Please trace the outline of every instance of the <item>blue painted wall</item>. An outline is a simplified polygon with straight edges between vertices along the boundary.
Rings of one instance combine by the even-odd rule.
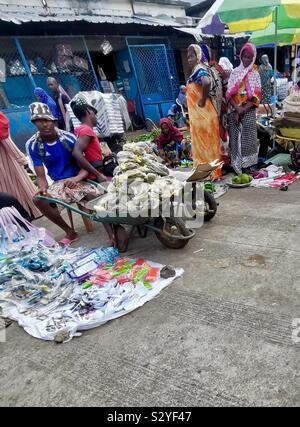
[[[135,77],[133,68],[128,50],[129,49],[125,49],[116,53],[115,52],[115,57],[118,74],[120,79],[124,81],[124,80],[128,80],[130,90],[125,87],[125,92],[127,99],[131,99],[135,100],[137,112],[143,118],[143,112],[137,84]],[[130,72],[125,71],[124,63],[126,60],[129,64]]]
[[[17,146],[23,151],[27,140],[31,137],[36,130],[35,126],[30,121],[30,115],[28,106],[35,101],[34,90],[30,80],[25,76],[17,76],[13,77],[8,77],[6,81],[3,85],[6,95],[11,105],[11,109],[2,110],[10,120],[10,129],[12,138]],[[71,96],[76,94],[81,90],[80,83],[76,77],[71,75],[61,76],[59,80],[61,83]],[[36,85],[46,90],[51,97],[51,93],[48,89],[47,84],[47,76],[40,76],[36,75],[34,77]]]
[[[25,152],[25,145],[28,139],[36,132],[36,128],[30,121],[30,116],[29,109],[26,107],[15,110],[6,110],[5,113],[8,118],[10,122],[10,130],[12,138],[15,143],[21,150],[21,151]]]

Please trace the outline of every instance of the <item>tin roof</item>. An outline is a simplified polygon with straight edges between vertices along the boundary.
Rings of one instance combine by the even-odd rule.
[[[70,22],[83,21],[95,24],[99,23],[118,24],[135,24],[155,26],[182,26],[175,21],[169,18],[168,20],[158,19],[144,16],[134,15],[129,16],[116,15],[117,11],[113,11],[112,15],[108,15],[106,10],[106,15],[102,14],[100,9],[81,10],[60,6],[58,2],[52,2],[51,8],[48,9],[42,6],[42,2],[31,5],[22,1],[18,4],[9,4],[1,0],[0,1],[0,21],[10,22],[19,25],[23,23],[35,22]]]

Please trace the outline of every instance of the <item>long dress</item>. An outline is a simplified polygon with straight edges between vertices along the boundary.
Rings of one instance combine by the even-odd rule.
[[[189,114],[190,128],[192,144],[192,153],[194,168],[201,164],[212,162],[221,158],[220,135],[220,130],[219,117],[210,97],[206,99],[206,104],[204,108],[200,108],[198,105],[203,96],[203,88],[201,83],[202,77],[208,75],[204,69],[201,69],[192,76],[188,82],[187,89],[187,99]],[[216,170],[214,176],[215,180],[221,177],[221,170]]]
[[[37,218],[41,216],[40,212],[34,204],[32,200],[37,191],[37,189],[32,182],[25,170],[24,167],[28,163],[26,158],[20,150],[16,146],[11,139],[7,130],[2,128],[0,130],[0,191],[6,193],[10,194],[15,197],[24,208],[31,214],[32,218]],[[5,117],[3,114],[2,119],[0,125],[4,123]],[[7,122],[8,127],[8,119]]]
[[[272,88],[271,79],[274,74],[272,69],[270,66],[269,68],[263,65],[261,65],[259,69],[259,73],[261,78],[262,96],[261,104],[271,104],[272,90]]]
[[[256,109],[260,103],[260,88],[258,84],[251,100],[253,103],[253,108],[241,117],[239,124],[235,123],[235,115],[234,111],[230,111],[228,118],[230,139],[231,163],[236,173],[239,174],[245,169],[257,164],[258,158],[257,128],[256,125]],[[240,85],[238,92],[233,98],[235,102],[238,106],[243,106],[250,100],[246,88],[244,80]],[[256,78],[259,79],[258,72]]]

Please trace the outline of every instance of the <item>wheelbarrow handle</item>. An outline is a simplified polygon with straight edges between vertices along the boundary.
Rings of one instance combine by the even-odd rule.
[[[49,203],[53,203],[61,206],[67,209],[69,209],[73,212],[74,212],[91,220],[95,219],[94,218],[94,216],[83,211],[62,201],[57,199],[39,195],[35,197],[37,198],[35,199],[45,201]]]
[[[99,183],[92,180],[86,180],[86,182],[101,190],[105,193],[109,193],[108,192],[107,188],[106,188]]]

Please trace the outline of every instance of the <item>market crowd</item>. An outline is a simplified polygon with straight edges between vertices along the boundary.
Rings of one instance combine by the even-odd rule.
[[[35,219],[43,215],[63,230],[66,234],[60,245],[69,245],[78,240],[78,233],[63,219],[59,207],[50,199],[58,199],[68,204],[73,203],[82,204],[99,196],[99,190],[90,180],[103,183],[112,176],[115,165],[110,169],[104,169],[104,155],[97,135],[94,130],[97,125],[97,110],[79,97],[73,102],[62,86],[53,77],[49,77],[47,82],[50,95],[40,87],[35,89],[36,102],[30,105],[31,122],[36,126],[36,132],[26,144],[27,158],[14,144],[10,136],[8,118],[0,112],[0,207],[13,205],[29,218]],[[181,86],[178,98],[168,113],[168,117],[161,120],[160,133],[156,141],[157,153],[169,167],[176,167],[184,160],[191,162],[194,167],[217,160],[226,161],[227,155],[226,148],[229,140],[230,164],[236,174],[247,173],[258,163],[258,151],[256,117],[261,103],[270,104],[274,79],[274,72],[266,55],[262,56],[260,67],[256,66],[257,55],[256,48],[248,42],[241,50],[239,67],[234,68],[228,58],[222,57],[218,63],[211,61],[208,48],[204,45],[193,44],[189,46],[187,58],[191,71],[186,86]],[[80,124],[73,133],[67,131],[71,114]],[[35,174],[38,191],[27,172],[28,160]],[[180,128],[183,124],[189,127],[191,141],[187,141]],[[106,230],[113,243],[115,230],[106,225]],[[221,179],[222,171],[220,167],[215,172],[214,179]],[[118,231],[120,240],[124,237],[124,231],[121,226]]]

